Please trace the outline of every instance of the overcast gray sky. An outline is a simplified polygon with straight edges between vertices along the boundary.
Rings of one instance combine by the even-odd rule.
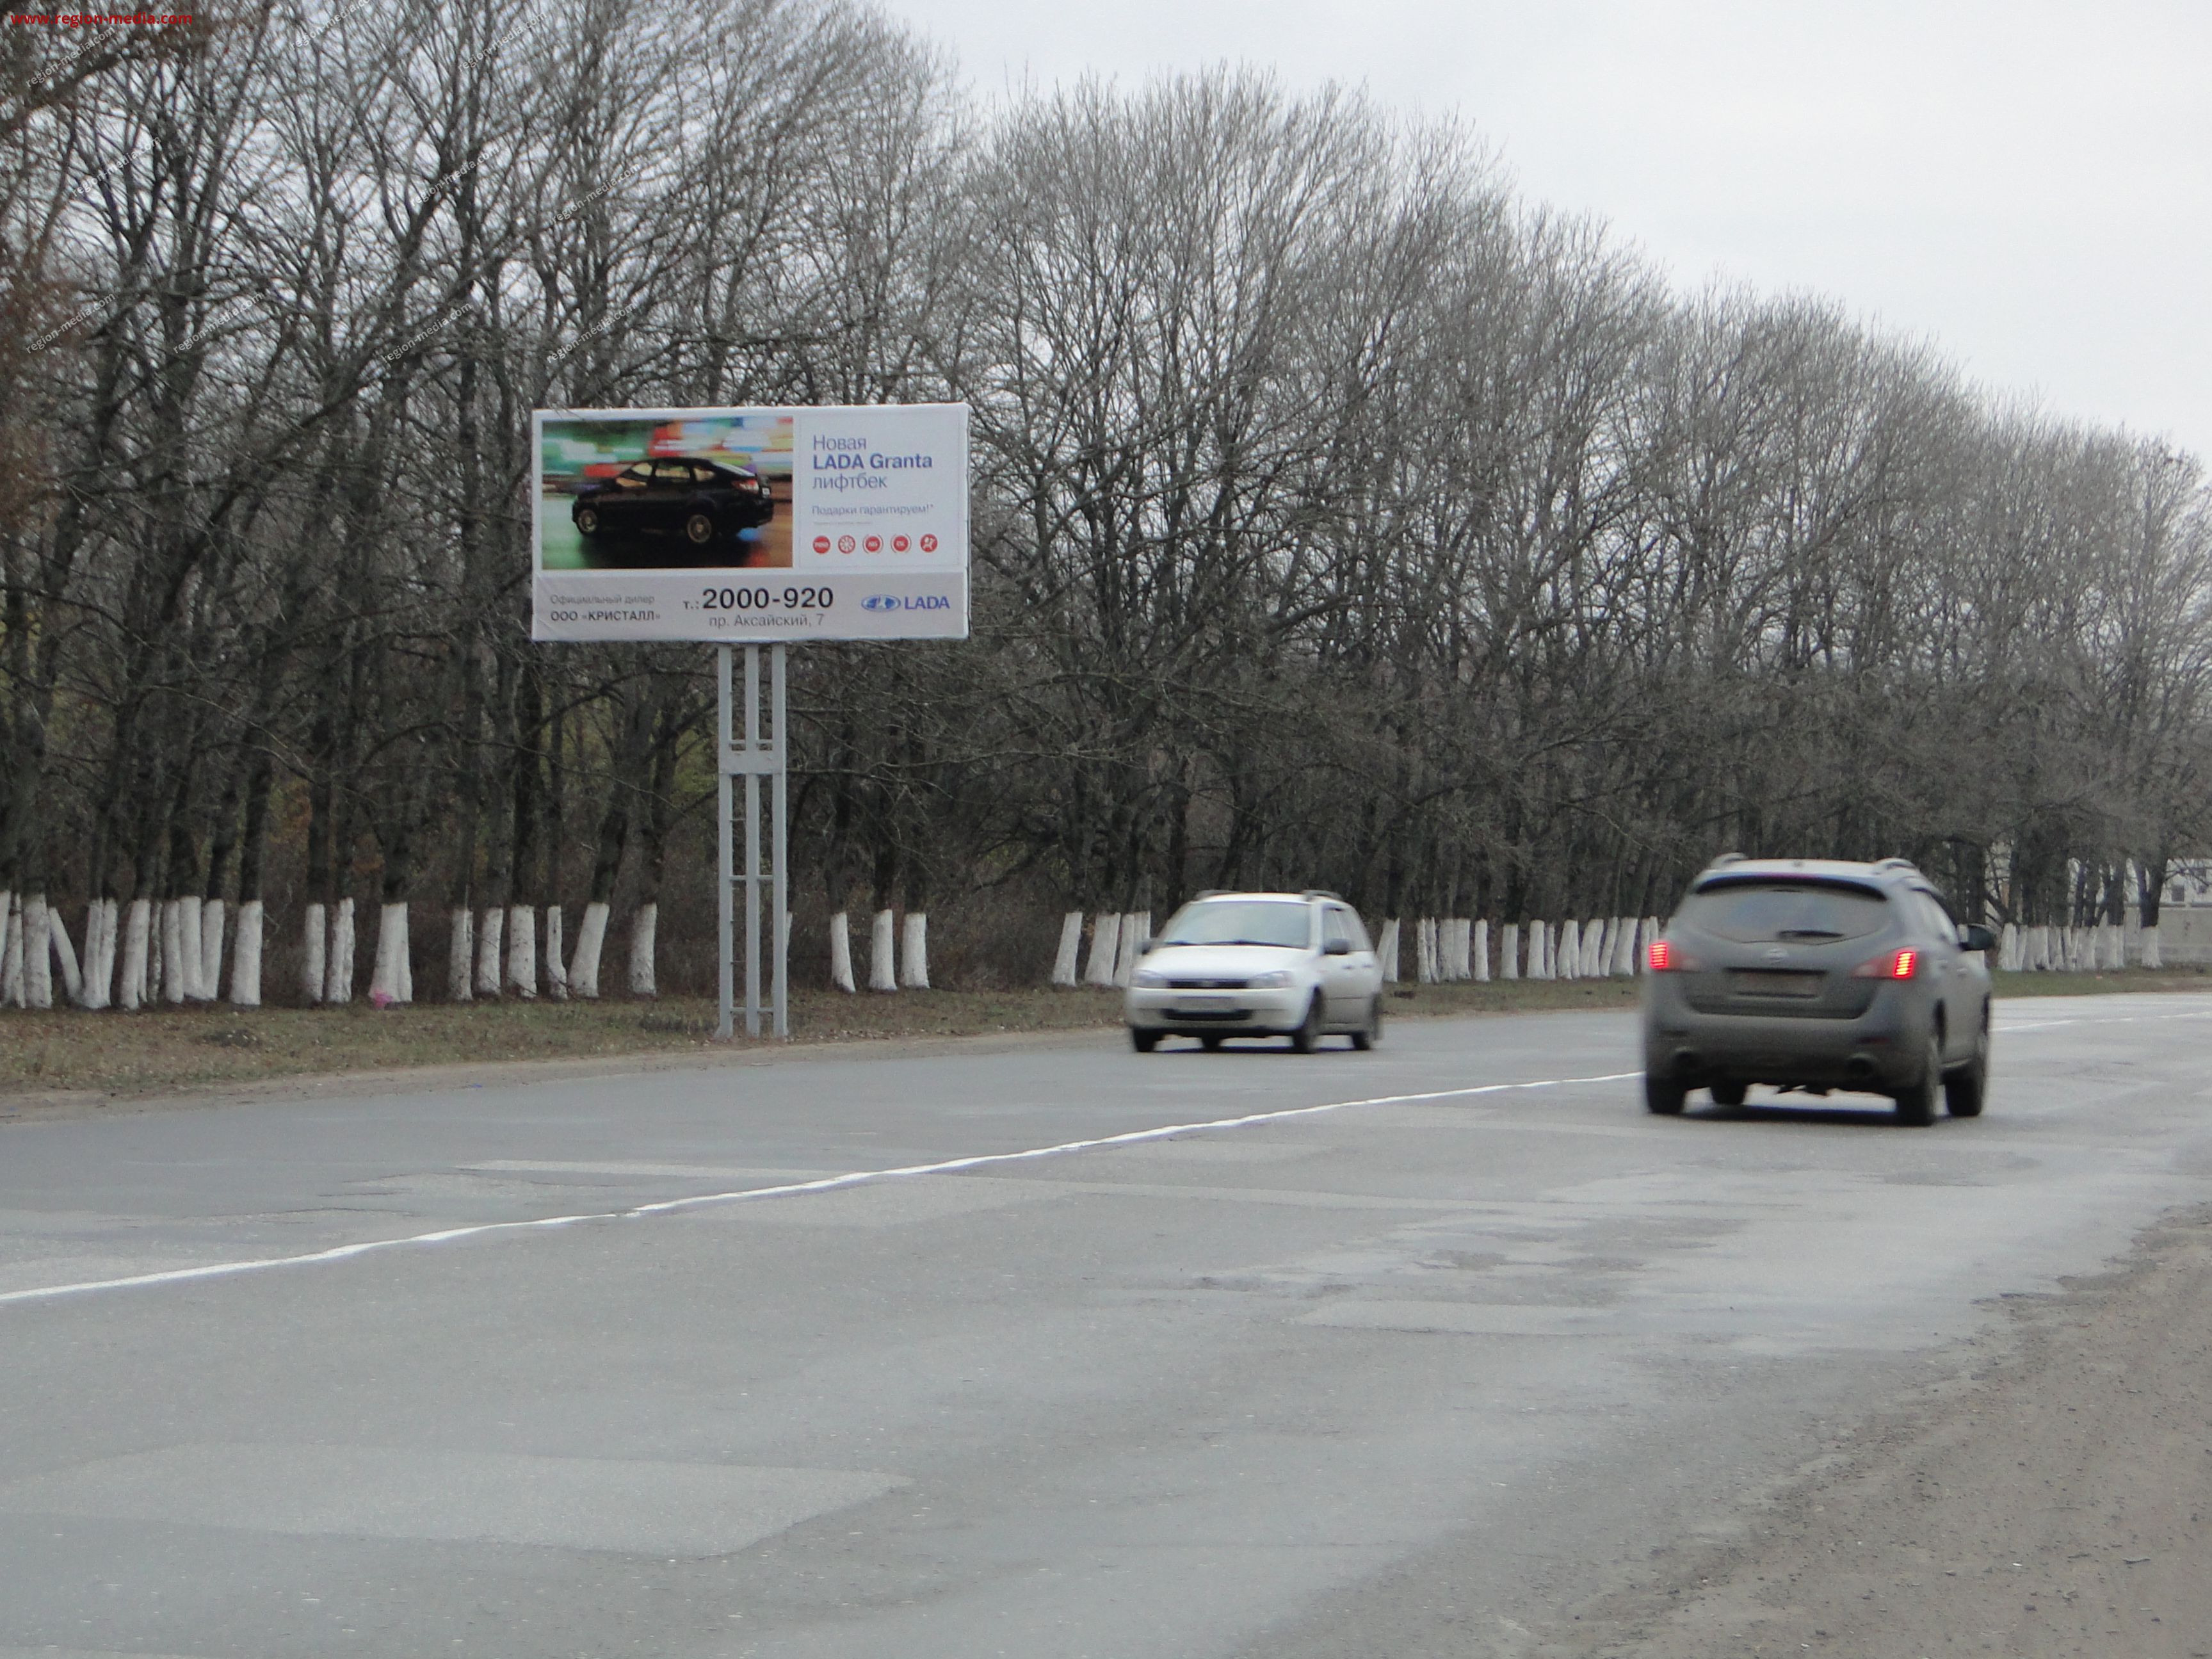
[[[1988,386],[2033,397],[2051,410],[2167,435],[2205,458],[2212,450],[2212,4],[2206,0],[1120,0],[1113,5],[1033,0],[888,0],[890,8],[951,47],[981,93],[1099,72],[1126,81],[1225,60],[1273,68],[1294,88],[1337,78],[1400,108],[1464,117],[1528,197],[1602,216],[1687,288],[1712,277],[1827,295],[1889,329],[1933,339]]]

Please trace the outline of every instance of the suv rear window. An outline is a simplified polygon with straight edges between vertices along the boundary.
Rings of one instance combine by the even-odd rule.
[[[1890,918],[1887,901],[1880,894],[1865,889],[1814,883],[1760,882],[1726,884],[1708,887],[1691,895],[1682,906],[1681,918],[1694,927],[1723,939],[1753,943],[1787,940],[1806,942],[1860,938],[1880,930]]]

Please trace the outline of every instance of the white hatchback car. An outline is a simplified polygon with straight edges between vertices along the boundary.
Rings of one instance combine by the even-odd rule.
[[[1208,893],[1183,906],[1144,948],[1126,996],[1126,1018],[1136,1051],[1151,1052],[1164,1035],[1191,1036],[1211,1051],[1232,1036],[1287,1036],[1297,1051],[1310,1052],[1326,1033],[1348,1034],[1352,1048],[1365,1050],[1380,1039],[1382,1014],[1382,969],[1356,913],[1333,893]]]

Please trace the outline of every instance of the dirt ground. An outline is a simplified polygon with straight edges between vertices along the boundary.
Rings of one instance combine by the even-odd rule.
[[[1658,1579],[1564,1613],[1534,1651],[1547,1659],[1726,1659],[1826,1653],[1853,1659],[1935,1659],[1942,1655],[2100,1656],[2101,1659],[2203,1659],[2212,1652],[2212,1211],[2174,1218],[2148,1233],[2117,1271],[2049,1297],[2008,1301],[2009,1328],[1976,1343],[1955,1373],[1842,1437],[1778,1498],[1741,1545],[1662,1558]]]

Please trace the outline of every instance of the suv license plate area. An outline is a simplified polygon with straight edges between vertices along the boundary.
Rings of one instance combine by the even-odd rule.
[[[1730,971],[1729,977],[1729,989],[1738,994],[1759,997],[1809,999],[1818,995],[1826,975],[1815,972],[1746,969]]]

